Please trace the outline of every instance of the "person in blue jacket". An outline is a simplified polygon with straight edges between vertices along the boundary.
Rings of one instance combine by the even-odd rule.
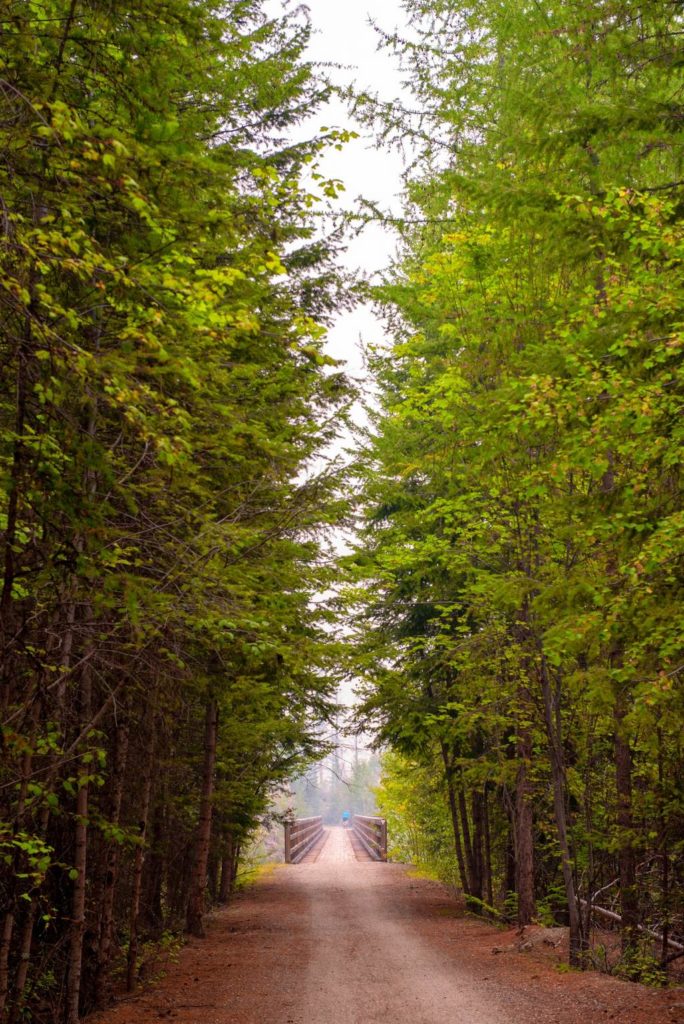
[[[348,827],[350,823],[351,816],[349,810],[342,811],[342,823],[343,827]]]

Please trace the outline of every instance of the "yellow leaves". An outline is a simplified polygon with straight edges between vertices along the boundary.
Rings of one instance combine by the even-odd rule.
[[[666,671],[662,670],[654,677],[639,685],[637,695],[637,702],[647,707],[652,708],[659,704],[673,692],[673,678]]]
[[[25,305],[29,304],[31,300],[31,296],[29,290],[23,283],[16,279],[11,277],[0,278],[0,285],[11,295],[21,303]]]
[[[553,377],[547,375],[540,377],[533,375],[528,378],[529,389],[523,398],[530,411],[540,411],[547,414],[554,412],[554,404],[559,395],[557,384]]]
[[[264,262],[264,269],[269,272],[279,275],[282,275],[286,273],[286,269],[277,254],[272,252],[267,254],[267,256]]]
[[[254,333],[258,331],[260,326],[259,321],[256,316],[247,310],[243,310],[235,315],[232,321],[236,328],[247,333]]]

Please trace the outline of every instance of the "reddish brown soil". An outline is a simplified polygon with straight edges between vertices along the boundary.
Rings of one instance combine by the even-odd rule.
[[[557,967],[561,953],[541,944],[528,952],[492,952],[515,944],[516,936],[462,915],[459,905],[436,883],[412,877],[405,866],[372,863],[352,847],[347,833],[334,828],[323,847],[303,864],[280,867],[212,918],[207,940],[193,940],[161,981],[141,995],[91,1019],[91,1024],[144,1024],[171,1019],[177,1024],[597,1024],[606,1020],[627,1024],[682,1024],[684,1020],[684,989],[656,991],[594,973],[561,973]]]

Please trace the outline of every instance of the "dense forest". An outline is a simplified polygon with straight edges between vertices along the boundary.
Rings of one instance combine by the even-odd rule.
[[[413,145],[399,259],[376,296],[385,309],[394,344],[369,353],[378,393],[356,470],[364,496],[358,548],[348,561],[357,637],[356,666],[363,679],[363,716],[390,748],[380,800],[399,856],[425,861],[462,888],[471,908],[526,924],[537,919],[570,925],[571,964],[599,963],[632,978],[661,977],[684,952],[684,692],[682,443],[684,194],[684,19],[680,3],[589,0],[570,2],[407,0],[411,31],[382,41],[402,61],[414,92],[412,111],[357,102],[384,137]],[[590,945],[592,921],[620,930],[618,957]]]
[[[404,67],[411,103],[385,103],[360,91],[349,98],[355,119],[410,155],[402,217],[370,212],[400,239],[397,259],[381,285],[364,286],[386,318],[390,342],[370,347],[367,421],[344,476],[333,445],[355,402],[355,388],[324,348],[327,328],[356,294],[338,260],[344,239],[326,213],[340,190],[319,161],[351,136],[348,128],[309,130],[334,89],[308,59],[309,15],[293,5],[274,18],[258,0],[0,0],[0,1018],[69,1024],[140,983],[151,951],[184,931],[202,937],[207,907],[229,900],[241,855],[273,801],[329,751],[324,737],[337,727],[337,685],[344,672],[358,680],[357,724],[386,752],[377,808],[388,818],[395,857],[421,862],[461,889],[471,910],[497,919],[569,925],[571,965],[605,967],[637,980],[665,980],[684,957],[684,692],[682,438],[684,254],[684,13],[676,0],[403,0],[407,32],[379,36],[380,46]],[[354,515],[354,549],[331,559],[330,533]],[[620,938],[615,950],[596,945],[597,922]]]
[[[205,901],[228,896],[241,847],[267,806],[270,789],[322,750],[317,731],[333,704],[332,642],[310,600],[328,584],[319,531],[337,515],[335,477],[318,457],[350,399],[345,378],[320,351],[325,323],[340,301],[342,281],[334,266],[335,237],[321,242],[314,224],[336,189],[315,169],[321,150],[340,141],[338,132],[295,144],[296,126],[324,101],[327,91],[303,58],[310,28],[299,13],[268,21],[257,2],[6,0],[2,4],[2,251],[0,363],[1,670],[0,999],[10,1020],[69,1021],[107,1002],[113,981],[135,987],[147,944],[180,927],[201,935]]]

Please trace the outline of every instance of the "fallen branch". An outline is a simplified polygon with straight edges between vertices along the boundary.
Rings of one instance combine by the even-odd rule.
[[[622,924],[622,918],[617,913],[592,904],[590,910],[609,920]],[[653,930],[641,925],[637,925],[637,929],[644,934],[662,943],[664,938],[663,935]],[[684,955],[684,945],[668,937],[667,944],[680,953]],[[585,899],[578,900],[582,906],[586,907],[588,903]]]

